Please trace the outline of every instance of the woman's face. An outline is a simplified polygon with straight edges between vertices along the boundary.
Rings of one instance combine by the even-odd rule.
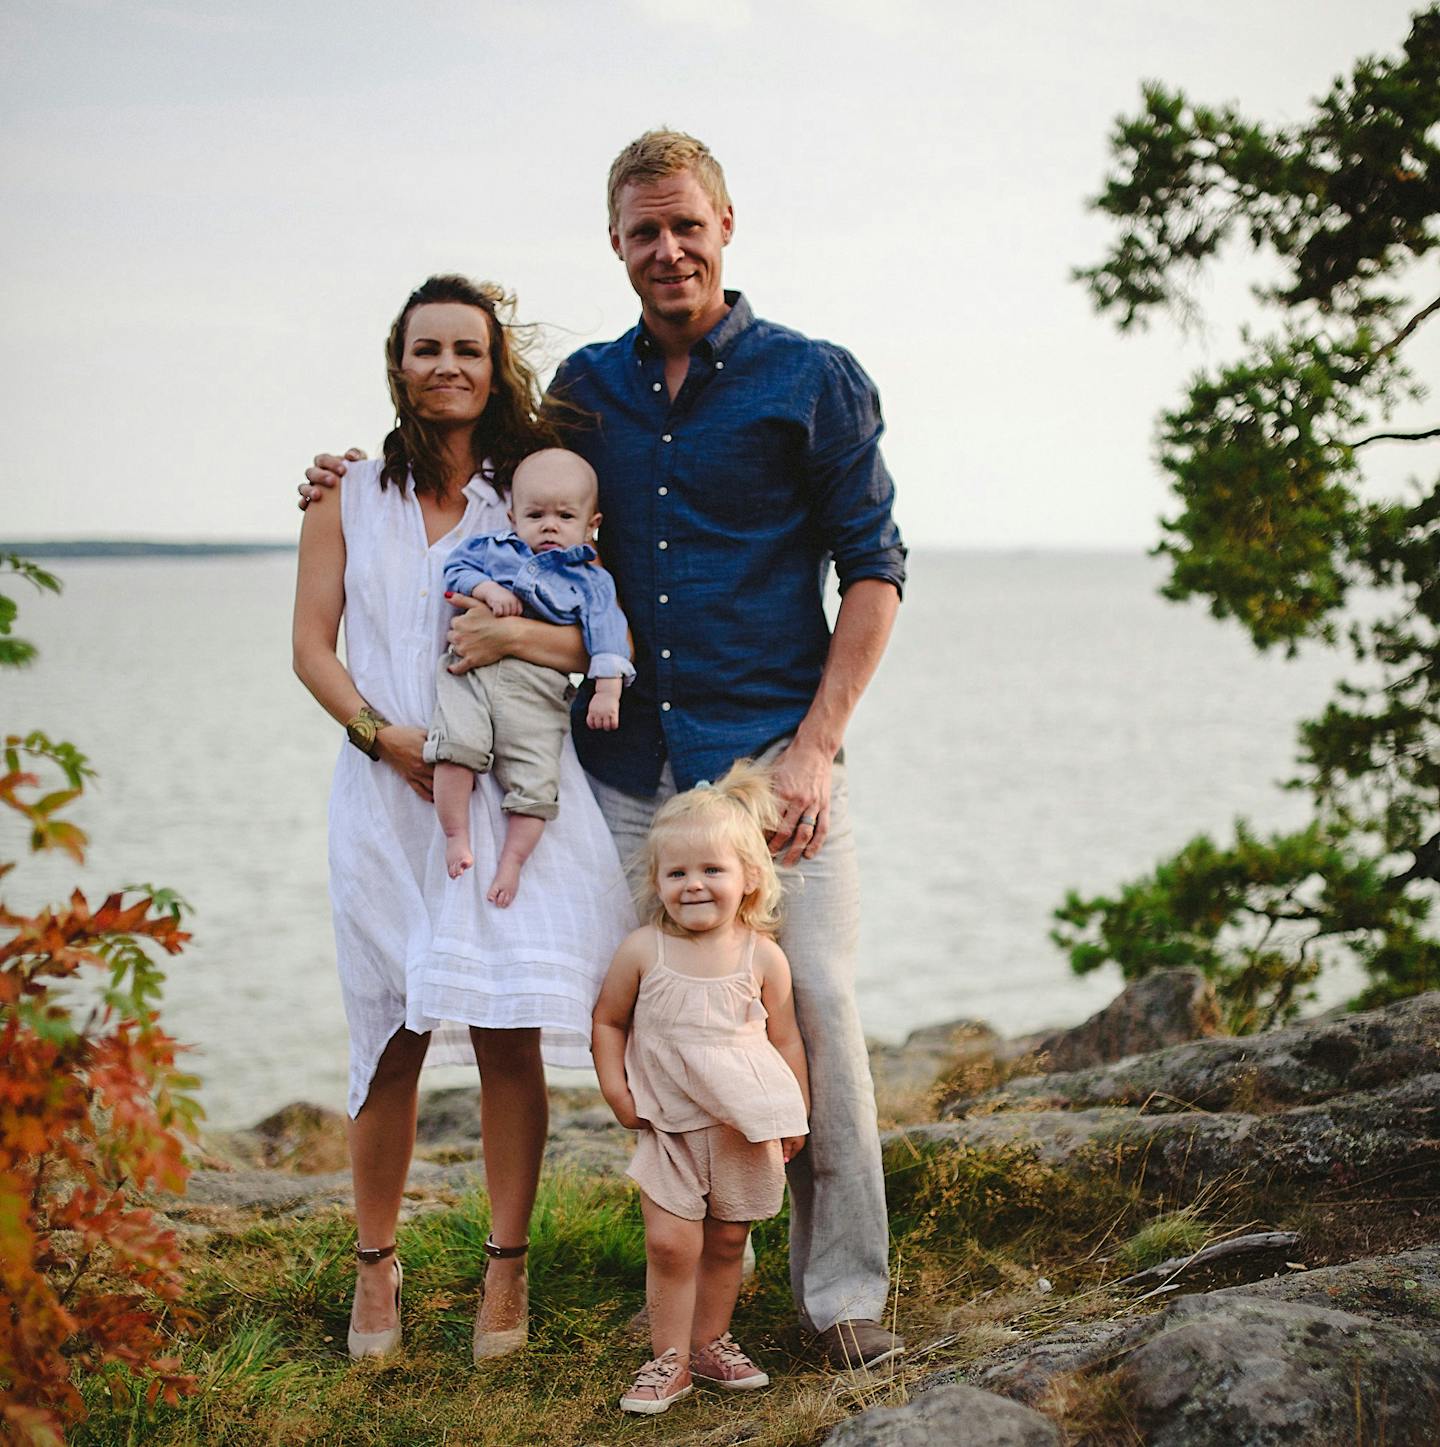
[[[491,395],[493,376],[491,323],[487,313],[480,308],[457,302],[436,302],[416,306],[407,319],[401,368],[411,405],[418,416],[429,422],[472,427],[483,413]]]

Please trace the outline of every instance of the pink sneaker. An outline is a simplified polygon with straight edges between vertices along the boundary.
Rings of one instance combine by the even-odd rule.
[[[685,1366],[679,1358],[676,1349],[672,1347],[658,1358],[647,1363],[642,1367],[629,1391],[618,1400],[622,1411],[641,1414],[660,1414],[694,1391]]]
[[[759,1368],[735,1342],[730,1333],[726,1333],[692,1354],[691,1372],[694,1378],[725,1390],[743,1391],[763,1388],[770,1383],[769,1375]]]

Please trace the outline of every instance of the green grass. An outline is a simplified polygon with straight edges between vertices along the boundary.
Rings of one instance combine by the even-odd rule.
[[[544,1177],[531,1234],[531,1341],[526,1351],[477,1371],[470,1361],[470,1334],[483,1268],[489,1209],[482,1193],[414,1217],[398,1233],[398,1247],[405,1264],[404,1350],[388,1362],[352,1364],[344,1352],[353,1275],[353,1227],[345,1213],[258,1225],[239,1235],[214,1235],[189,1247],[187,1305],[195,1314],[180,1351],[201,1389],[176,1408],[145,1405],[142,1391],[119,1403],[98,1376],[82,1384],[92,1415],[70,1435],[73,1444],[207,1444],[407,1444],[544,1444],[549,1447],[623,1443],[796,1447],[821,1441],[835,1420],[863,1405],[904,1401],[908,1385],[942,1367],[971,1361],[1002,1342],[1117,1308],[1104,1285],[1136,1241],[1172,1240],[1178,1213],[1101,1173],[1084,1179],[1045,1165],[1030,1148],[911,1150],[902,1141],[887,1158],[897,1316],[913,1351],[904,1368],[858,1388],[822,1370],[795,1323],[786,1262],[786,1216],[756,1227],[758,1270],[737,1308],[735,1333],[771,1373],[775,1386],[754,1396],[701,1392],[658,1419],[624,1418],[614,1402],[648,1353],[648,1344],[629,1338],[625,1325],[643,1303],[644,1243],[637,1194],[625,1180],[569,1174]],[[1042,1275],[1055,1284],[1049,1295],[1036,1285]]]

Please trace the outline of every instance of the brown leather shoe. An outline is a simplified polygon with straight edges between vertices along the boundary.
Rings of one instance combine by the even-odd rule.
[[[838,1369],[853,1371],[869,1369],[900,1357],[906,1348],[903,1340],[874,1320],[864,1319],[849,1319],[838,1322],[818,1334],[816,1339],[829,1365]]]

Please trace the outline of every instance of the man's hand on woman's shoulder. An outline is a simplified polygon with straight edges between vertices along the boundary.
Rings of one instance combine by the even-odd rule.
[[[303,511],[313,502],[323,501],[325,490],[334,488],[346,472],[346,463],[366,459],[366,452],[357,448],[350,448],[341,456],[330,454],[319,454],[314,459],[313,465],[306,469],[304,482],[297,489],[300,495],[298,506]]]

